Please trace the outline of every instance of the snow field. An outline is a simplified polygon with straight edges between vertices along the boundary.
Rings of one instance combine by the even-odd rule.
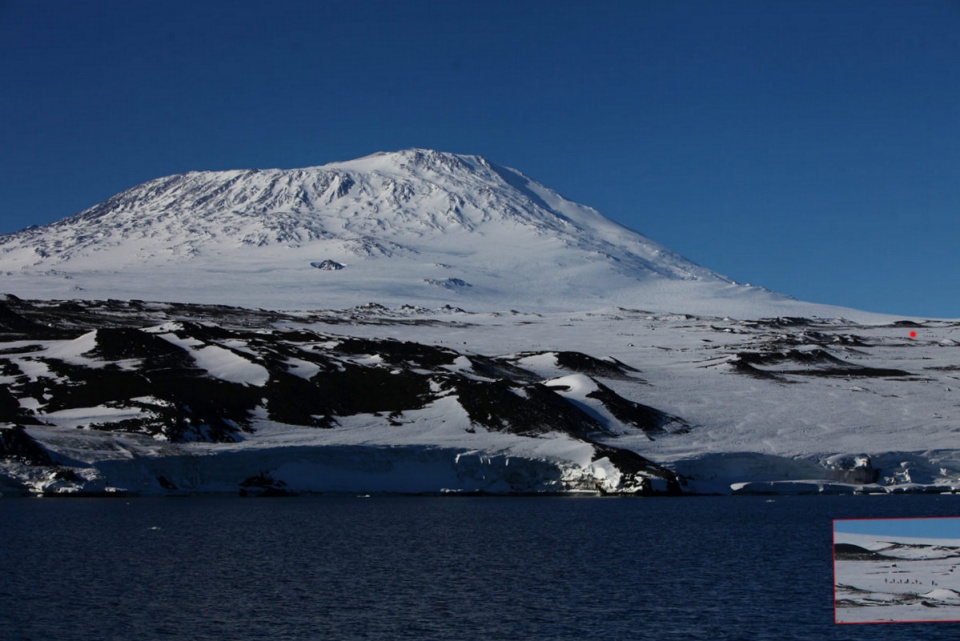
[[[960,539],[930,539],[835,532],[835,544],[852,544],[881,556],[876,558],[852,560],[842,557],[835,559],[836,603],[836,621],[842,623],[887,622],[894,621],[960,621]]]

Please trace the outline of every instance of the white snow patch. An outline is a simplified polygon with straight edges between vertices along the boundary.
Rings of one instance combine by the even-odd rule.
[[[289,358],[284,362],[288,372],[304,379],[309,379],[322,370],[320,366],[314,363],[300,359],[293,358]]]
[[[207,345],[196,339],[180,337],[174,334],[160,334],[164,339],[187,350],[194,359],[198,367],[205,370],[213,377],[229,382],[257,386],[262,386],[269,381],[269,371],[261,365],[254,363],[230,350],[216,345]]]

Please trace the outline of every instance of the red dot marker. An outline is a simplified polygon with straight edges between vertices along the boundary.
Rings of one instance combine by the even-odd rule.
[[[916,338],[917,334],[917,332],[915,331],[910,331],[909,335],[911,339],[912,338]]]

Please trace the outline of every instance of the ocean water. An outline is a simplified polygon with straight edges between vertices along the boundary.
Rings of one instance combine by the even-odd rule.
[[[833,617],[832,518],[959,515],[960,496],[823,497],[695,497],[650,499],[439,497],[303,497],[280,499],[213,497],[146,499],[0,499],[0,638],[5,641],[189,639],[227,641],[393,639],[708,640],[958,639],[960,623],[836,625]]]

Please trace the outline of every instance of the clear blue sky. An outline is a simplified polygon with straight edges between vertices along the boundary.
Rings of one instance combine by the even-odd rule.
[[[891,536],[939,538],[947,538],[960,539],[960,517],[946,517],[942,518],[915,518],[834,520],[834,530],[838,532]]]
[[[69,216],[144,180],[190,170],[311,166],[411,146],[480,154],[507,165],[723,274],[808,300],[906,315],[960,317],[960,4],[957,0],[740,0],[583,2],[504,0],[470,1],[0,0],[0,234]]]

